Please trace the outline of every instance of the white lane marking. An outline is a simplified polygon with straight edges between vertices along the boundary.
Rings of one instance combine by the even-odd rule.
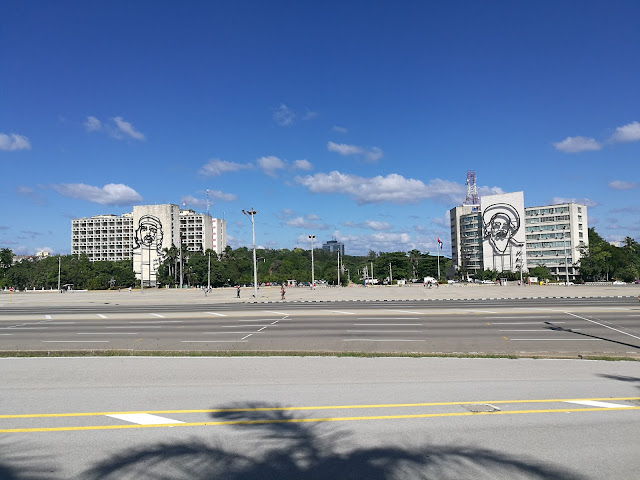
[[[257,319],[239,319],[236,321],[241,322],[272,322],[273,320],[273,318],[259,318]],[[278,319],[281,320],[289,320],[287,319]]]
[[[14,334],[0,333],[0,336],[10,336]]]
[[[420,323],[408,324],[388,324],[378,323],[374,323],[372,324],[353,324],[353,326],[422,326],[424,325]]]
[[[157,326],[106,326],[102,328],[111,329],[160,329],[164,327],[160,326],[155,325]]]
[[[280,315],[288,316],[291,314],[287,313],[274,311],[265,311],[266,313],[270,313]]]
[[[329,312],[334,313],[336,313],[348,315],[352,315],[356,314],[352,312],[338,311],[329,310]]]
[[[141,414],[110,414],[105,416],[126,421],[132,423],[143,425],[170,424],[175,424],[184,423],[184,422],[177,420],[159,416],[143,413]]]
[[[205,313],[216,316],[223,317],[227,316],[227,315],[215,312],[205,312]]]
[[[626,335],[630,336],[633,338],[640,340],[640,337],[633,335],[623,331],[603,324],[574,314],[569,312],[564,312],[566,313],[577,318],[605,327]]]
[[[417,320],[417,318],[413,317],[392,317],[380,316],[378,317],[358,317],[357,320]]]
[[[50,327],[21,327],[17,326],[15,327],[1,327],[0,329],[19,330],[30,330],[43,329],[47,329]]]
[[[494,311],[481,310],[461,309],[464,311],[475,313],[499,313]]]
[[[78,332],[75,334],[80,335],[138,335],[138,333],[136,332],[94,332],[96,333],[90,332]]]
[[[61,325],[74,324],[77,322],[47,322],[47,325]]]
[[[41,343],[109,343],[109,341],[91,340],[57,340],[53,341],[41,341]]]
[[[384,311],[392,312],[403,313],[422,315],[424,314],[421,312],[410,311],[404,310],[394,310],[388,309]]]
[[[353,341],[358,342],[362,341],[363,342],[424,342],[427,340],[419,339],[343,339],[343,341],[347,342],[351,342]]]
[[[347,330],[348,333],[422,333],[422,331],[420,330]]]
[[[544,329],[533,329],[529,330],[523,329],[504,329],[498,331],[503,332],[542,332],[540,333],[549,332],[556,332],[560,330]],[[579,331],[582,329],[571,329],[571,331]],[[565,331],[569,332],[566,330],[562,330],[560,331]]]
[[[102,314],[96,314],[99,318],[103,318],[104,319],[109,318],[106,315]]]
[[[560,338],[549,339],[549,338],[544,339],[532,338],[523,339],[517,338],[511,338],[510,341],[599,341],[602,339],[594,339],[590,338],[586,339],[578,338],[568,338],[564,339]]]
[[[252,333],[251,333],[247,335],[240,340],[244,340],[252,335]]]
[[[151,324],[151,325],[155,324],[176,323],[183,323],[183,321],[177,320],[168,320],[162,321],[158,320],[160,321],[131,321],[127,323],[134,324]]]
[[[181,341],[181,343],[237,343],[241,342],[245,343],[248,341],[244,340],[200,340],[196,341]]]
[[[50,315],[45,315],[45,319],[50,320],[52,319],[52,316]]]
[[[565,403],[569,403],[589,406],[607,408],[634,408],[630,405],[624,405],[605,402],[595,401],[583,400],[585,401],[565,401]]]
[[[262,328],[258,329],[259,330],[255,333],[260,332],[268,327],[269,326],[263,326]]]
[[[150,315],[155,316],[161,318],[165,318],[165,316],[160,314],[152,313],[150,313]]]
[[[252,334],[256,332],[238,331],[227,331],[225,332],[202,332],[202,334],[219,335],[242,334]]]
[[[533,318],[537,318],[541,319],[546,318],[551,318],[551,316],[541,316],[538,315],[534,316],[496,316],[484,317],[487,319],[518,319]]]
[[[547,323],[545,322],[490,322],[491,325],[517,325],[534,324]],[[563,324],[567,322],[556,322],[554,321],[549,323],[558,324]]]
[[[265,327],[270,325],[272,324],[266,324],[268,325],[262,324],[252,324],[246,325],[248,324],[243,324],[242,327]],[[221,326],[221,328],[238,328],[239,325],[227,325],[225,326]]]

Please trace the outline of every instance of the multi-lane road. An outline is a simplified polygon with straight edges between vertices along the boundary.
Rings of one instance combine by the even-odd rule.
[[[18,306],[0,312],[0,350],[217,350],[343,352],[347,351],[548,355],[610,355],[634,357],[640,355],[640,306],[634,298],[601,298],[501,299],[442,301],[412,301],[226,304],[47,306]]]
[[[288,479],[538,479],[588,480],[637,478],[640,470],[637,435],[640,430],[640,382],[637,362],[521,359],[253,357],[214,358],[102,357],[96,358],[0,358],[0,478],[12,480],[25,479]]]

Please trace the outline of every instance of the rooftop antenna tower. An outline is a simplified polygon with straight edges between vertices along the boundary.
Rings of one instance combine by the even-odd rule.
[[[476,186],[476,172],[473,170],[468,170],[466,178],[467,192],[466,199],[463,205],[479,205],[479,197]]]

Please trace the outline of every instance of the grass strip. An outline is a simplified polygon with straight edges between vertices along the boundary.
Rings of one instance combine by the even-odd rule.
[[[624,356],[598,355],[549,355],[496,353],[492,354],[454,353],[359,352],[355,351],[343,352],[319,351],[243,351],[239,350],[211,351],[147,350],[96,350],[30,350],[0,351],[0,358],[35,357],[135,357],[260,357],[343,357],[366,358],[474,358],[497,359],[517,359],[521,358],[538,359],[575,359],[609,361],[640,361],[640,358]]]

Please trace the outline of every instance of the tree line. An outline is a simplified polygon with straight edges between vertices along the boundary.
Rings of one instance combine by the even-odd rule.
[[[54,289],[70,285],[75,289],[113,289],[139,286],[140,282],[134,277],[132,260],[91,262],[85,254],[75,255],[51,256],[38,260],[24,260],[13,264],[14,253],[9,249],[0,249],[0,288],[14,287],[20,289]],[[421,279],[427,276],[437,277],[438,267],[438,257],[414,250],[407,252],[370,252],[365,256],[341,255],[339,265],[337,252],[330,253],[320,249],[314,249],[313,269],[315,281],[325,281],[329,284],[361,283],[364,277],[377,279],[379,284],[398,279]],[[234,249],[228,247],[219,255],[210,250],[193,252],[182,246],[182,252],[175,246],[164,250],[164,259],[158,269],[157,282],[163,286],[206,286],[218,287],[253,284],[253,251],[245,247]],[[291,280],[304,283],[312,282],[311,251],[297,248],[292,250],[284,249],[256,249],[258,282],[279,284]],[[442,276],[451,263],[450,259],[440,256],[440,269]]]
[[[60,286],[71,285],[76,289],[88,289],[92,290],[138,286],[131,260],[90,262],[86,255],[49,256],[38,261],[24,260],[13,264],[14,253],[9,249],[4,247],[0,252],[0,288],[56,289],[60,278]],[[365,256],[341,255],[339,266],[337,253],[314,248],[314,276],[316,281],[324,280],[329,284],[361,283],[365,277],[375,279],[381,284],[400,279],[421,281],[425,277],[438,277],[438,257],[415,250],[407,252],[370,252]],[[164,260],[159,267],[157,279],[160,285],[216,286],[250,285],[253,281],[253,251],[245,247],[234,249],[228,247],[219,255],[210,250],[203,252],[190,252],[183,245],[182,252],[175,246],[164,250]],[[610,281],[616,279],[631,283],[640,277],[640,244],[628,236],[621,247],[611,245],[597,234],[594,228],[588,230],[589,246],[582,249],[583,256],[580,261],[580,281]],[[305,283],[311,282],[311,250],[291,249],[256,249],[258,283],[280,283],[292,280]],[[518,280],[521,273],[486,270],[473,275],[480,280],[502,278]],[[526,279],[529,275],[541,278],[553,278],[545,267],[537,266],[522,276]],[[451,273],[451,260],[440,255],[440,281],[445,281],[445,271]],[[465,272],[455,272],[458,279]]]

